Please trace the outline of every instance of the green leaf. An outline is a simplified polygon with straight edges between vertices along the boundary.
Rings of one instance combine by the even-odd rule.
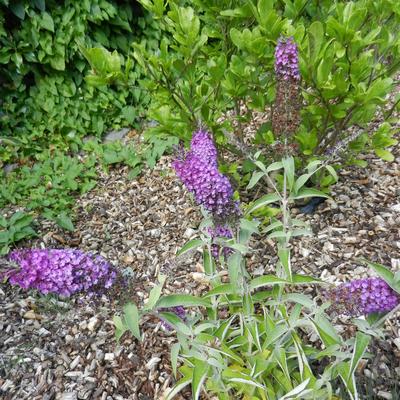
[[[204,243],[201,239],[193,239],[188,242],[177,252],[176,256],[180,256],[201,246],[205,244]]]
[[[297,179],[294,185],[294,193],[297,193],[305,184],[308,181],[312,174],[303,174]]]
[[[116,341],[119,342],[119,341],[123,334],[127,331],[127,327],[124,323],[121,317],[117,316],[114,316],[113,319],[115,330]]]
[[[246,215],[250,215],[253,212],[269,204],[279,201],[280,197],[277,193],[272,193],[265,195],[260,198],[253,203],[246,211]]]
[[[305,394],[310,392],[310,390],[305,391],[306,388],[310,380],[310,378],[308,378],[302,382],[292,390],[282,397],[281,396],[280,400],[284,400],[293,399],[293,400],[301,398],[299,395],[301,395],[300,394],[304,396]]]
[[[337,344],[341,344],[342,342],[341,338],[337,333],[334,327],[331,323],[325,316],[321,315],[316,315],[312,322],[316,330],[322,341],[326,347]]]
[[[253,290],[260,287],[270,285],[282,284],[286,284],[289,282],[286,280],[278,277],[274,275],[265,275],[258,277],[251,280],[249,286],[250,289]]]
[[[320,279],[305,275],[298,274],[294,274],[292,278],[292,282],[296,284],[301,284],[320,283],[324,283],[324,281],[320,280]]]
[[[209,369],[209,365],[204,361],[196,359],[194,362],[194,365],[192,381],[192,396],[193,400],[198,400],[200,397],[200,393],[204,382],[207,376],[208,371]]]
[[[76,229],[75,228],[70,217],[64,212],[62,212],[55,218],[55,222],[62,228],[72,232]]]
[[[331,175],[335,180],[337,182],[339,181],[338,176],[335,170],[332,166],[328,165],[325,166],[325,167]]]
[[[137,116],[136,109],[134,106],[126,106],[122,109],[122,113],[128,123],[132,124],[135,120],[136,116]]]
[[[188,337],[192,335],[193,333],[189,326],[184,323],[181,318],[174,313],[174,312],[163,311],[158,313],[159,317],[164,320],[170,325],[174,328],[179,335],[183,335]]]
[[[390,151],[383,149],[375,149],[375,152],[377,156],[386,161],[390,162],[394,161],[395,157],[394,156]]]
[[[160,274],[159,279],[160,283],[156,286],[152,288],[150,292],[149,297],[143,308],[144,312],[146,310],[152,310],[155,306],[161,295],[162,290],[166,277]]]
[[[233,253],[228,259],[228,269],[230,281],[232,284],[237,285],[237,284],[242,266],[243,260],[243,256],[238,252]]]
[[[294,181],[294,176],[295,170],[294,161],[293,157],[287,157],[282,160],[284,168],[285,176],[286,176],[287,184],[289,191],[291,191],[293,187]]]
[[[141,338],[139,326],[139,315],[138,310],[135,304],[131,303],[128,303],[123,307],[124,315],[125,322],[128,328],[135,337],[141,342]]]
[[[42,12],[42,15],[40,20],[39,21],[40,26],[45,29],[51,32],[54,32],[54,22],[51,16],[51,15],[46,12]]]
[[[267,173],[275,171],[283,168],[283,163],[280,161],[276,162],[274,162],[269,165],[266,170]]]
[[[156,305],[157,308],[167,308],[179,306],[187,307],[194,306],[200,306],[209,307],[211,304],[209,300],[191,295],[185,294],[180,294],[176,295],[170,295],[164,296],[160,298]]]
[[[348,372],[347,380],[350,380],[356,369],[361,359],[364,354],[367,347],[371,339],[371,337],[361,332],[357,332],[353,354],[350,365],[349,374]]]
[[[174,376],[176,379],[177,373],[177,367],[178,359],[180,348],[180,343],[174,343],[171,347],[171,364]]]
[[[309,46],[308,50],[310,62],[314,64],[316,60],[319,55],[320,50],[324,40],[324,29],[322,23],[319,21],[315,21],[308,27]]]
[[[246,189],[248,190],[254,187],[258,182],[264,175],[264,172],[260,171],[254,171],[250,180],[249,184],[248,184]]]
[[[178,381],[171,391],[171,392],[168,393],[166,400],[171,400],[175,399],[177,394],[187,386],[190,384],[192,380],[192,376],[186,376],[184,377]],[[144,0],[140,0],[142,1]]]
[[[290,283],[292,280],[292,274],[291,265],[290,254],[290,250],[286,248],[280,248],[278,251],[278,256],[281,264],[285,273],[285,277]]]
[[[289,301],[300,304],[310,309],[314,308],[314,304],[312,300],[306,295],[299,293],[287,293],[282,296],[282,300]]]
[[[41,11],[44,11],[45,9],[45,0],[33,0],[33,2],[37,8]]]
[[[323,192],[313,188],[303,188],[296,194],[292,196],[289,197],[292,199],[301,199],[311,197],[316,197],[331,198],[327,194]]]
[[[20,229],[26,226],[30,225],[30,224],[33,220],[33,216],[22,211],[17,211],[19,212],[14,213],[7,224],[11,227],[13,227],[16,229]]]
[[[216,286],[205,294],[204,297],[208,297],[223,294],[234,294],[236,291],[234,285],[227,283],[223,284],[221,284],[217,286]]]
[[[380,264],[367,261],[365,261],[367,265],[375,271],[378,275],[380,277],[390,286],[393,288],[394,285],[395,287],[395,282],[394,275],[389,269],[384,266]]]
[[[22,20],[24,20],[25,16],[25,9],[23,3],[19,1],[15,2],[12,2],[9,6],[9,7],[13,13],[15,15]]]
[[[212,276],[214,275],[216,270],[216,266],[214,258],[208,249],[207,250],[203,252],[203,265],[205,273],[208,276]]]

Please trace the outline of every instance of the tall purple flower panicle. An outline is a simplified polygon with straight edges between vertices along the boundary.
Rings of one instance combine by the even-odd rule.
[[[81,291],[90,291],[96,288],[108,288],[114,283],[116,276],[115,268],[102,257],[97,256],[74,249],[25,249],[21,250],[16,250],[10,253],[9,260],[19,266],[5,273],[11,284],[18,285],[25,289],[36,289],[44,294],[53,293],[64,296],[68,296]]]
[[[216,218],[227,218],[231,216],[236,216],[240,214],[238,204],[233,199],[233,189],[228,178],[218,171],[217,158],[217,152],[213,141],[209,133],[202,131],[198,131],[193,136],[190,151],[182,156],[182,155],[172,163],[177,175],[181,180],[189,191],[194,194],[197,203],[201,205]]]
[[[298,61],[298,49],[296,44],[292,38],[279,38],[275,51],[275,72],[278,78],[278,79],[299,81],[300,77]]]
[[[327,297],[332,303],[332,309],[340,314],[355,316],[365,315],[376,312],[384,313],[390,311],[400,303],[400,297],[382,278],[369,278],[365,279],[360,279],[342,284],[327,293]]]
[[[216,238],[221,238],[230,239],[234,236],[232,236],[232,232],[230,228],[226,226],[217,225],[216,227],[212,228],[208,228],[208,232],[213,240]],[[213,243],[211,246],[211,252],[214,258],[217,259],[219,258],[220,250],[220,245],[218,244]],[[222,252],[223,256],[226,258],[233,253],[233,249],[232,249],[228,247],[223,247]]]
[[[272,125],[273,131],[276,137],[282,136],[285,138],[286,152],[289,152],[290,146],[288,146],[290,136],[295,134],[300,124],[300,116],[301,102],[299,82],[300,78],[298,55],[298,49],[296,44],[292,38],[281,38],[278,42],[275,51],[275,72],[277,81],[275,102],[273,106],[272,115]]]

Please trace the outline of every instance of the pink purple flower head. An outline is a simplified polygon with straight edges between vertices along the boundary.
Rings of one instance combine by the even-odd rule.
[[[172,164],[178,176],[190,192],[193,193],[197,203],[201,205],[208,211],[216,217],[223,218],[234,215],[240,215],[238,203],[233,200],[233,190],[231,185],[229,179],[218,171],[217,158],[217,152],[213,141],[209,133],[200,130],[193,135],[190,151],[185,154],[181,154]]]
[[[17,265],[17,268],[9,270],[6,274],[11,284],[18,285],[25,289],[35,289],[44,294],[53,293],[63,296],[69,296],[75,293],[83,291],[89,291],[99,288],[108,288],[113,284],[116,277],[116,272],[114,268],[111,264],[101,257],[75,249],[25,249],[21,250],[16,250],[10,253],[9,260]]]
[[[400,297],[382,278],[368,278],[366,279],[360,279],[345,283],[330,291],[328,295],[333,304],[333,308],[340,310],[344,314],[355,316],[364,315],[377,312],[382,313],[389,312],[400,303]]]
[[[292,38],[279,38],[275,51],[275,72],[280,79],[287,80],[293,80],[297,81],[300,80],[300,76],[298,62],[298,49],[296,44]]]
[[[212,239],[219,238],[231,239],[232,237],[232,232],[230,228],[226,226],[217,225],[216,227],[212,228],[208,228],[208,232],[210,235]],[[218,260],[219,257],[221,246],[217,244],[213,243],[211,246],[211,252],[214,258]],[[226,258],[233,253],[233,249],[232,249],[228,247],[223,247],[222,252],[223,256]]]
[[[193,154],[210,163],[217,167],[217,150],[215,146],[214,142],[210,134],[206,131],[200,129],[196,132],[194,134],[191,141],[191,150]]]

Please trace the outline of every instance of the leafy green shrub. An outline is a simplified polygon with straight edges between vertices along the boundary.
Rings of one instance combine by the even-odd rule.
[[[1,162],[13,161],[19,157],[33,156],[51,144],[63,149],[75,147],[75,138],[90,135],[98,137],[110,126],[118,127],[134,123],[143,114],[143,106],[148,100],[147,94],[138,88],[131,92],[115,87],[95,91],[82,80],[88,67],[79,50],[81,45],[90,46],[99,45],[118,50],[124,57],[128,54],[131,41],[141,39],[151,48],[157,44],[157,29],[149,16],[144,14],[140,6],[127,1],[108,1],[102,0],[66,1],[61,4],[53,0],[25,1],[15,1],[1,0],[0,5],[0,56],[1,86],[0,121],[1,137],[12,139],[0,152]],[[130,83],[134,85],[141,72],[134,65],[129,74]]]
[[[397,3],[389,0],[331,1],[281,1],[271,0],[221,2],[203,1],[185,2],[140,0],[141,4],[156,18],[163,33],[159,51],[150,51],[138,43],[134,43],[134,57],[146,72],[148,79],[142,83],[152,94],[148,117],[159,123],[148,131],[153,134],[166,133],[188,141],[193,128],[200,120],[212,129],[218,144],[228,146],[223,130],[234,131],[237,138],[241,139],[243,124],[250,120],[252,110],[274,109],[276,97],[276,80],[274,66],[276,44],[280,37],[292,37],[299,49],[301,79],[301,122],[293,140],[298,149],[299,161],[317,156],[326,158],[340,146],[346,161],[364,164],[356,158],[360,152],[373,150],[378,156],[390,161],[394,156],[386,149],[397,142],[393,137],[395,129],[389,116],[396,106],[383,114],[385,121],[378,129],[369,125],[378,111],[382,112],[387,102],[387,96],[396,84],[393,77],[400,68],[400,37],[397,33],[400,20]],[[255,143],[269,145],[281,140],[268,121],[256,135]],[[222,125],[217,123],[227,111],[233,111]],[[240,114],[240,107],[245,104],[247,108],[246,115]],[[272,148],[271,155],[279,153]]]
[[[0,215],[0,256],[7,254],[10,250],[10,246],[19,241],[25,238],[36,236],[36,233],[33,229],[31,225],[33,221],[34,217],[30,214],[20,211],[16,212],[8,219]]]

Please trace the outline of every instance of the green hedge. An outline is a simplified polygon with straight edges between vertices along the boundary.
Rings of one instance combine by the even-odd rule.
[[[144,12],[138,3],[127,0],[71,0],[62,2],[51,0],[31,0],[22,1],[0,0],[0,136],[2,143],[0,154],[0,164],[26,157],[31,157],[50,145],[65,149],[77,149],[82,137],[89,135],[99,137],[106,129],[134,124],[143,112],[143,106],[148,101],[147,94],[138,88],[129,90],[114,86],[95,89],[87,85],[83,78],[90,68],[79,50],[80,46],[87,47],[101,46],[111,50],[118,50],[123,62],[130,50],[130,45],[134,40],[143,42],[152,49],[157,46],[159,33],[153,20]],[[129,82],[133,87],[142,73],[135,67],[130,71]]]

